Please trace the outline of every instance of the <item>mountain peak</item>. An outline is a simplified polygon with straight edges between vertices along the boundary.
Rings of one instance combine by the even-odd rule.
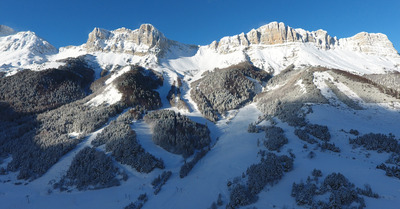
[[[17,32],[13,29],[9,27],[4,25],[0,25],[0,36],[6,36],[11,35],[16,33]]]
[[[398,56],[398,52],[394,47],[392,43],[385,34],[379,33],[374,33],[360,32],[352,37],[340,39],[340,47],[343,48],[354,51],[361,52],[368,54],[373,54],[383,56],[389,56],[393,55]]]
[[[163,50],[166,46],[168,41],[162,33],[156,29],[153,25],[149,24],[143,24],[138,28],[140,29],[132,30],[123,27],[112,31],[104,30],[106,29],[95,28],[90,34],[87,42],[86,47],[89,52],[101,51],[106,52],[110,52],[127,53],[137,55],[142,55],[148,52],[153,52],[157,53]]]

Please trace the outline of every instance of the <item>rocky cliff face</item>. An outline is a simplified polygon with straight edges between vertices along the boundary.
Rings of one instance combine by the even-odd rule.
[[[315,45],[321,48],[325,49],[329,49],[335,46],[337,39],[332,37],[328,35],[326,31],[320,30],[311,32],[300,29],[294,29],[290,27],[285,25],[284,23],[273,22],[256,29],[252,30],[246,34],[243,33],[239,35],[228,37],[224,37],[218,42],[214,42],[209,46],[215,49],[219,52],[228,53],[238,47],[247,47],[253,45],[271,45],[288,43],[295,42],[300,42],[304,43],[309,42],[315,43]]]
[[[96,28],[89,34],[88,40],[86,44],[86,48],[88,52],[94,52],[98,51],[107,52],[112,52],[125,53],[142,56],[148,53],[158,54],[164,51],[168,45],[168,41],[163,34],[159,31],[153,26],[149,24],[142,24],[139,29],[133,30],[122,28],[111,31],[108,31],[104,29]]]
[[[336,49],[336,48],[349,50],[369,54],[374,54],[384,56],[398,56],[397,52],[394,48],[392,43],[388,39],[386,35],[382,34],[367,33],[363,32],[356,35],[350,38],[337,39],[336,37],[331,37],[326,31],[322,30],[312,31],[312,32],[301,29],[294,29],[282,23],[272,22],[268,24],[252,30],[246,34],[243,33],[238,35],[222,38],[219,42],[215,41],[208,46],[220,53],[228,53],[246,48],[250,46],[259,45],[273,45],[298,42],[301,43],[312,43],[317,47],[325,50]]]
[[[352,37],[340,39],[340,48],[347,49],[353,51],[360,52],[368,54],[383,56],[398,56],[398,52],[385,34],[377,33],[371,33],[361,32]]]

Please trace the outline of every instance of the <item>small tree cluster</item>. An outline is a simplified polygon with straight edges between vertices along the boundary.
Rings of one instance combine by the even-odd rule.
[[[346,177],[339,173],[333,173],[327,176],[322,183],[318,183],[318,179],[317,176],[322,176],[322,173],[318,170],[314,169],[312,173],[315,178],[312,180],[309,176],[306,183],[301,182],[300,184],[293,183],[291,196],[295,198],[297,205],[305,205],[312,208],[362,208],[366,207],[365,203],[364,198],[359,196],[360,195],[376,198],[380,197],[375,193],[373,193],[371,187],[365,184],[364,189],[356,188]],[[318,200],[317,196],[326,195],[324,194],[329,194],[329,202],[325,202],[321,200]]]
[[[383,163],[379,165],[376,168],[380,169],[385,171],[385,175],[391,177],[395,177],[399,179],[400,179],[400,167],[396,165],[394,166],[387,166],[387,165]]]
[[[181,90],[182,82],[180,78],[178,78],[176,83],[176,81],[175,80],[171,86],[171,88],[167,95],[167,98],[169,102],[172,107],[176,107],[179,109],[185,110],[189,111],[189,107],[187,105],[182,99],[181,94]]]
[[[148,114],[144,118],[146,122],[152,124],[153,135],[152,139],[154,143],[160,146],[164,149],[172,153],[181,154],[185,157],[192,155],[195,149],[201,149],[209,145],[211,141],[210,136],[209,137],[210,132],[207,126],[192,121],[187,117],[185,116],[170,110],[161,110],[159,111],[155,111]]]
[[[350,129],[349,133],[355,136],[358,136],[359,135],[359,131],[354,129]]]
[[[123,164],[127,164],[134,168],[139,172],[149,173],[155,168],[164,168],[164,164],[162,160],[156,158],[152,155],[144,150],[141,146],[137,141],[136,137],[136,133],[131,129],[130,125],[122,122],[117,122],[118,118],[117,121],[113,121],[100,133],[96,137],[92,142],[92,145],[96,146],[100,146],[104,144],[107,152],[112,152],[112,155],[115,159]]]
[[[202,149],[201,151],[197,152],[192,160],[188,162],[185,162],[182,166],[179,173],[180,173],[180,178],[182,178],[186,177],[193,168],[197,163],[199,161],[206,155],[209,150],[207,149]]]
[[[264,128],[267,140],[264,142],[264,146],[270,150],[271,151],[279,151],[282,146],[288,143],[288,139],[287,138],[284,134],[284,132],[282,128],[275,126],[268,126]]]
[[[78,190],[95,189],[110,187],[120,185],[117,175],[121,174],[118,169],[113,163],[111,158],[103,153],[105,152],[98,151],[94,148],[85,147],[75,156],[68,170],[66,175],[60,180],[60,182],[54,185],[54,187],[64,191],[66,186],[76,186]]]
[[[258,133],[259,131],[259,129],[258,129],[256,124],[252,123],[251,122],[248,126],[248,132],[251,133]]]
[[[311,144],[317,143],[317,140],[313,139],[315,138],[310,137],[306,130],[300,129],[295,129],[294,133],[295,133],[296,136],[298,136],[298,138],[302,140]]]
[[[145,193],[139,196],[135,202],[131,202],[130,204],[123,208],[126,209],[141,209],[143,206],[148,200],[147,194]]]
[[[362,146],[366,148],[368,150],[376,150],[379,152],[399,152],[400,150],[399,145],[394,135],[390,134],[389,135],[385,135],[380,133],[371,133],[360,136],[359,136],[354,139],[349,139],[350,144],[352,144],[356,146]]]
[[[279,156],[272,153],[267,153],[266,158],[262,158],[260,163],[251,165],[246,171],[246,174],[241,177],[248,178],[245,185],[238,183],[231,185],[232,189],[230,195],[230,201],[226,208],[235,208],[239,206],[247,205],[253,203],[258,199],[257,194],[261,192],[266,185],[273,185],[277,183],[283,176],[285,172],[291,171],[293,167],[293,159],[285,155]]]
[[[322,151],[329,150],[333,152],[337,152],[338,153],[340,152],[340,148],[336,146],[335,145],[334,143],[322,142],[324,143],[319,143],[318,146],[320,147]]]
[[[163,173],[153,180],[151,184],[152,184],[154,190],[154,194],[156,195],[160,192],[162,187],[168,180],[171,177],[172,173],[171,171],[163,171]]]
[[[131,70],[123,74],[114,80],[113,83],[116,84],[118,90],[123,94],[122,98],[122,102],[127,106],[134,107],[139,107],[143,108],[147,110],[152,110],[160,108],[162,106],[161,101],[159,94],[155,89],[163,85],[163,80],[162,76],[151,70],[147,70],[141,67],[137,66],[131,66]]]
[[[305,127],[305,131],[315,137],[321,140],[325,141],[329,141],[331,137],[328,127],[326,126],[315,124],[307,124]]]

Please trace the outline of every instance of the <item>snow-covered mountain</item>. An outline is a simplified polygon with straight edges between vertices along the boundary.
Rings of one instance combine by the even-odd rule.
[[[111,30],[96,28],[89,34],[87,42],[81,45],[56,48],[32,32],[17,32],[6,26],[0,26],[0,201],[5,208],[253,208],[397,208],[400,203],[399,181],[400,151],[398,122],[400,110],[400,56],[386,35],[362,32],[352,37],[339,39],[322,30],[312,31],[291,28],[283,23],[273,22],[246,33],[225,37],[204,46],[189,45],[170,40],[149,23],[135,30],[123,28]]]
[[[0,31],[0,71],[10,71],[16,69],[21,69],[27,67],[32,64],[37,63],[43,63],[47,61],[47,56],[59,52],[56,48],[46,41],[39,37],[33,32],[29,31],[16,33],[14,30],[6,26],[1,26]]]

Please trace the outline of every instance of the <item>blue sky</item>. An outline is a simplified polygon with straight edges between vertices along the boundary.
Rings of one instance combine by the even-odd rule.
[[[312,0],[259,1],[251,0],[240,1],[234,0],[147,0],[51,0],[0,0],[0,24],[7,25],[19,31],[31,30],[57,47],[72,45],[79,45],[86,42],[88,34],[92,31],[95,26],[111,30],[123,27],[134,29],[138,28],[142,23],[151,23],[169,38],[183,43],[205,45],[224,36],[233,35],[248,31],[273,21],[283,22],[294,28],[302,28],[309,31],[324,29],[331,35],[340,38],[352,36],[362,31],[386,34],[393,43],[398,51],[400,51],[400,0],[344,0],[334,1]]]

